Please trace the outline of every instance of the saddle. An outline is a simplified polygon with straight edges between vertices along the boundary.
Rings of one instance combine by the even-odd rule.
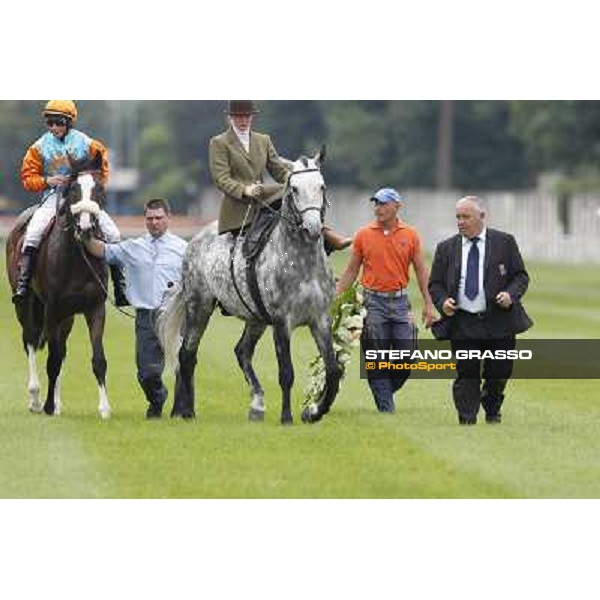
[[[264,248],[271,234],[273,229],[279,221],[279,214],[264,208],[257,212],[247,232],[244,237],[242,245],[242,254],[248,263],[255,262],[257,258]]]
[[[35,211],[39,208],[40,204],[36,204],[31,206],[19,214],[15,222],[13,229],[15,230],[24,231]]]
[[[235,243],[231,248],[230,269],[233,283],[237,293],[247,310],[253,315],[271,325],[272,320],[263,302],[256,275],[256,262],[271,236],[273,230],[278,223],[280,218],[279,213],[266,209],[262,209],[255,216],[251,225],[243,238],[241,252],[246,261],[246,266],[245,270],[247,283],[252,299],[258,311],[258,315],[250,308],[243,298],[236,281],[234,271],[234,260]]]

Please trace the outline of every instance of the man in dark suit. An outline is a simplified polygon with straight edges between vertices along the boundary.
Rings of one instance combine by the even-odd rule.
[[[508,350],[516,348],[516,335],[533,326],[520,301],[527,289],[529,280],[517,243],[512,235],[486,227],[484,211],[479,197],[470,196],[460,199],[456,206],[456,216],[459,233],[439,244],[436,249],[429,282],[429,293],[442,318],[432,329],[438,339],[450,339],[453,350]],[[483,374],[479,358],[457,359],[457,377],[453,385],[453,396],[460,424],[471,425],[476,423],[480,405],[484,409],[487,423],[500,423],[505,387],[512,373],[513,361],[483,359]]]

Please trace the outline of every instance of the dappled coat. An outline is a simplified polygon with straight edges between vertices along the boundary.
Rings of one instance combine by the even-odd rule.
[[[46,133],[30,146],[23,160],[21,172],[21,180],[25,190],[33,192],[40,192],[49,187],[46,182],[46,178],[56,175],[70,175],[70,166],[68,156],[76,160],[90,159],[100,152],[102,156],[101,181],[103,185],[107,184],[109,171],[107,150],[102,143],[75,129],[71,129],[62,140],[55,136],[50,132]]]
[[[262,182],[266,170],[279,185],[266,186],[262,201],[270,203],[281,197],[290,171],[279,157],[268,135],[250,131],[250,152],[246,151],[233,129],[229,128],[226,132],[211,139],[209,149],[210,170],[216,186],[223,194],[219,218],[219,234],[241,228],[246,216],[246,224],[250,224],[254,216],[255,206],[248,208],[252,201],[244,196],[244,187],[258,181]]]

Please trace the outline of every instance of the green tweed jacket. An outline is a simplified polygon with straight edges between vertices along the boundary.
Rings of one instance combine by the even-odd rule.
[[[262,182],[265,171],[269,173],[278,184],[265,187],[262,201],[269,203],[281,198],[290,171],[280,159],[268,135],[250,131],[250,153],[246,151],[231,127],[228,130],[210,140],[209,151],[210,171],[216,186],[223,194],[219,218],[219,234],[241,228],[246,215],[246,226],[251,223],[256,210],[256,204],[244,196],[244,189],[247,185],[257,182]],[[251,208],[247,216],[248,206],[252,204]]]

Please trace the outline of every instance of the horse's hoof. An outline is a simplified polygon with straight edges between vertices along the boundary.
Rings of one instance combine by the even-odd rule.
[[[190,421],[195,420],[196,416],[194,412],[184,411],[172,411],[170,415],[171,420],[172,419],[182,419],[186,421]]]
[[[282,416],[281,419],[281,424],[285,426],[288,426],[293,425],[293,418],[290,414],[289,416]]]
[[[55,412],[55,408],[54,407],[50,407],[46,405],[44,405],[43,410],[44,413],[49,416],[54,416]]]
[[[251,422],[264,422],[265,412],[263,409],[263,411],[251,408],[249,411],[248,416],[248,420]]]
[[[28,390],[29,398],[29,402],[28,406],[30,412],[35,413],[41,413],[43,409],[42,404],[40,398],[40,392],[39,388],[33,387]]]
[[[314,423],[319,421],[323,417],[318,412],[318,408],[316,404],[312,404],[305,408],[302,413],[302,421],[305,423]]]
[[[102,420],[107,420],[111,418],[111,411],[109,410],[107,411],[100,411],[99,414]]]

